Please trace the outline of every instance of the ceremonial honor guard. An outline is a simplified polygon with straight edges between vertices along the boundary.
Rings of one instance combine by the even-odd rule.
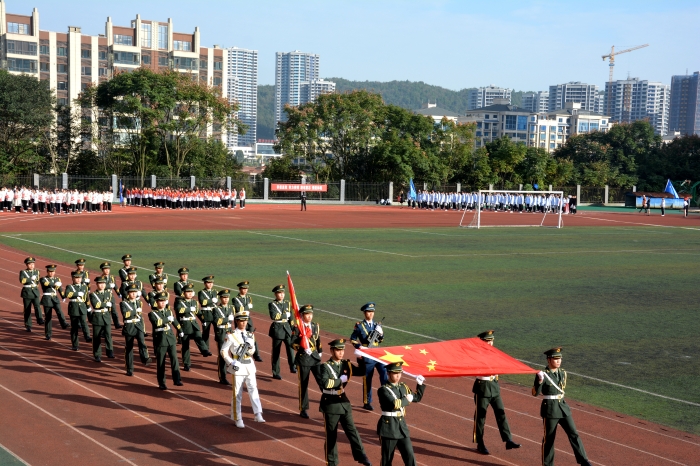
[[[244,428],[241,411],[242,393],[243,383],[246,387],[255,416],[255,422],[265,422],[262,416],[262,408],[257,387],[255,364],[251,357],[255,350],[254,334],[246,330],[246,326],[249,315],[248,311],[243,310],[236,312],[234,324],[236,328],[232,333],[228,334],[220,352],[226,363],[227,371],[233,375],[233,390],[231,402],[231,418],[235,421],[237,428]]]
[[[219,380],[222,385],[231,385],[228,381],[224,358],[220,354],[228,334],[233,331],[232,324],[234,320],[234,314],[232,306],[229,304],[230,298],[230,289],[223,289],[218,292],[218,304],[213,311],[215,320],[213,325],[215,329],[214,336],[217,346],[217,364]]]
[[[315,372],[321,361],[321,357],[322,349],[320,337],[320,327],[317,323],[312,322],[313,316],[313,306],[308,304],[301,307],[300,310],[302,321],[299,325],[304,327],[304,332],[308,334],[308,347],[305,349],[302,341],[304,339],[301,328],[296,326],[293,327],[292,346],[296,352],[295,363],[298,372],[299,390],[299,408],[301,417],[306,419],[310,418],[307,412],[309,408],[308,388],[309,376],[311,372]]]
[[[193,298],[194,292],[192,284],[188,283],[183,289],[183,297],[176,298],[175,305],[175,311],[176,317],[181,327],[180,331],[181,335],[181,342],[184,371],[189,371],[191,366],[190,349],[190,340],[194,340],[202,355],[206,357],[213,355],[208,349],[208,345],[203,341],[199,326],[196,320],[199,313],[198,302]]]
[[[218,297],[217,292],[213,289],[214,281],[214,275],[210,275],[203,278],[202,281],[204,285],[204,288],[198,292],[198,300],[201,312],[199,316],[202,323],[202,338],[209,346],[209,336],[212,325],[215,321],[214,310],[218,302]]]
[[[237,284],[239,291],[238,295],[234,298],[233,303],[234,311],[237,313],[243,310],[250,312],[253,308],[252,298],[247,295],[249,287],[249,281],[244,281]],[[249,318],[247,323],[246,330],[251,333],[254,333],[256,329],[251,319]],[[254,360],[261,363],[263,361],[259,354],[257,342],[255,344],[255,352],[253,356]]]
[[[123,323],[122,334],[125,338],[125,367],[127,376],[132,376],[134,371],[133,356],[134,339],[137,341],[140,359],[144,365],[148,366],[151,361],[145,342],[145,326],[142,317],[142,311],[141,300],[139,296],[140,288],[134,283],[128,285],[124,291],[126,298],[120,302],[120,307],[123,319]],[[132,275],[131,268],[128,275]]]
[[[47,272],[47,276],[42,278],[40,282],[43,294],[41,299],[41,303],[44,310],[45,330],[45,336],[46,340],[50,340],[52,336],[52,312],[55,311],[59,322],[63,329],[67,328],[68,324],[62,311],[59,298],[62,294],[62,284],[61,279],[55,276],[57,265],[52,264],[46,266]]]
[[[554,462],[554,448],[557,426],[561,425],[568,437],[577,463],[584,466],[590,466],[582,441],[578,434],[568,405],[564,399],[567,377],[567,373],[561,368],[562,354],[562,347],[555,347],[543,353],[547,356],[548,367],[536,375],[532,392],[533,396],[543,395],[540,414],[543,419],[544,434],[542,444],[542,466],[552,466]]]
[[[111,264],[108,262],[103,262],[100,266],[102,273],[101,277],[105,278],[106,284],[106,290],[109,291],[111,299],[111,305],[109,309],[113,323],[114,323],[115,329],[121,329],[122,327],[119,322],[116,304],[113,294],[113,292],[118,292],[119,291],[116,287],[115,279],[110,273],[111,268]]]
[[[383,340],[383,330],[381,324],[373,321],[375,313],[375,303],[371,302],[362,306],[361,311],[364,312],[365,320],[357,322],[350,338],[355,348],[376,348]],[[364,358],[366,371],[363,381],[364,403],[363,409],[373,410],[372,404],[372,381],[375,368],[378,374],[380,385],[386,384],[388,379],[385,365],[368,358]]]
[[[120,282],[121,280],[120,287],[128,278],[128,271],[131,267],[132,260],[132,256],[129,254],[124,254],[121,259],[124,265],[124,267],[119,270]]]
[[[95,279],[97,290],[88,294],[91,306],[90,313],[90,318],[93,328],[93,354],[96,362],[101,362],[102,347],[102,338],[105,342],[106,355],[110,358],[114,358],[112,337],[111,332],[111,313],[113,305],[113,297],[112,290],[107,288],[107,280],[103,275]]]
[[[31,308],[34,307],[36,320],[39,325],[46,324],[41,314],[39,292],[38,287],[40,276],[39,271],[35,269],[35,258],[31,257],[27,257],[24,261],[26,269],[21,271],[19,275],[19,280],[22,286],[21,296],[23,300],[24,321],[27,332],[31,332],[32,323],[31,318]]]
[[[68,311],[71,327],[71,336],[72,350],[77,351],[79,346],[78,331],[82,329],[86,342],[92,342],[86,318],[87,314],[87,307],[86,302],[88,290],[87,286],[82,283],[82,274],[78,271],[73,271],[71,275],[72,277],[72,284],[67,286],[63,292],[62,297],[69,300]]]
[[[183,295],[182,288],[189,283],[188,278],[189,271],[187,267],[183,267],[178,270],[179,277],[179,281],[175,282],[173,287],[176,297],[180,297]]]
[[[153,330],[153,342],[157,365],[157,381],[161,390],[167,390],[165,375],[165,364],[166,356],[170,358],[171,372],[174,385],[179,386],[183,385],[181,378],[177,353],[176,342],[176,338],[170,325],[175,326],[180,336],[184,336],[179,325],[175,319],[171,310],[167,307],[169,296],[167,292],[162,291],[155,294],[156,306],[149,315],[149,319],[152,324]]]
[[[272,320],[268,335],[272,338],[272,373],[274,379],[281,380],[280,371],[280,353],[283,343],[286,349],[287,359],[291,373],[296,373],[296,369],[294,365],[294,357],[292,349],[292,315],[290,307],[290,302],[284,300],[285,294],[285,285],[277,285],[272,290],[276,299],[268,304],[269,313]]]
[[[165,281],[161,278],[159,278],[154,281],[153,290],[146,295],[146,300],[151,307],[152,310],[155,310],[157,307],[157,297],[160,292],[165,292],[169,299],[169,293],[165,289]],[[166,302],[166,307],[169,308],[169,304],[170,303]]]
[[[338,424],[341,425],[350,442],[353,459],[362,465],[371,466],[365,451],[359,434],[353,420],[351,404],[345,392],[345,388],[353,373],[364,375],[364,364],[360,358],[359,365],[353,365],[348,359],[343,359],[345,347],[345,339],[336,339],[329,343],[331,357],[328,361],[318,367],[316,379],[322,392],[319,409],[324,415],[326,465],[331,466],[336,466],[338,462],[337,436]]]
[[[167,287],[167,281],[168,279],[167,274],[164,273],[164,262],[154,262],[155,273],[149,275],[149,282],[153,288],[155,282],[158,278],[162,278]]]
[[[521,445],[513,442],[503,403],[500,394],[500,387],[498,381],[498,375],[491,375],[487,376],[477,376],[472,391],[474,393],[475,407],[473,438],[473,442],[477,443],[477,451],[485,455],[490,454],[484,443],[484,429],[486,416],[489,405],[492,406],[502,440],[505,442],[506,450],[520,448]],[[494,331],[490,330],[477,335],[481,340],[492,346],[494,342]]]
[[[136,298],[140,300],[143,290],[143,283],[139,280],[137,280],[137,269],[134,267],[130,267],[127,271],[127,279],[122,282],[119,292],[119,294],[122,300],[128,299],[128,290],[133,286],[136,290]]]
[[[78,272],[82,279],[81,283],[89,288],[90,280],[89,275],[89,271],[85,270],[85,266],[86,260],[82,258],[75,261],[77,267],[76,272]]]
[[[420,375],[416,377],[417,386],[414,394],[405,383],[400,382],[402,371],[402,362],[387,364],[388,382],[377,391],[382,414],[378,422],[377,431],[380,438],[382,459],[381,466],[391,466],[396,448],[398,448],[405,465],[410,466],[415,466],[416,464],[408,427],[405,418],[405,408],[411,403],[419,402],[422,398],[425,390],[424,377]]]

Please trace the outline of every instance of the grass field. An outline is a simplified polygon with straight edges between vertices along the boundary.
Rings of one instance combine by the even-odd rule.
[[[268,330],[267,302],[272,286],[284,282],[286,269],[292,274],[301,303],[311,303],[326,312],[315,313],[323,329],[349,336],[355,319],[361,319],[360,306],[369,301],[377,302],[377,319],[386,316],[386,341],[387,346],[427,340],[410,332],[441,339],[467,338],[487,329],[496,329],[496,345],[515,357],[544,365],[543,351],[555,345],[565,346],[564,367],[569,371],[687,401],[696,405],[669,400],[572,375],[567,390],[568,397],[700,434],[700,347],[698,340],[700,298],[695,290],[700,243],[697,231],[664,228],[493,229],[478,230],[426,229],[217,231],[51,234],[0,235],[0,243],[71,264],[79,255],[87,258],[89,267],[96,270],[103,257],[118,264],[122,253],[132,253],[135,265],[150,269],[153,262],[163,260],[171,277],[181,265],[190,267],[192,280],[214,273],[217,285],[232,287],[241,280],[250,280],[254,297],[255,311],[265,313],[255,320],[260,331]],[[529,385],[530,377],[509,376],[506,380]]]

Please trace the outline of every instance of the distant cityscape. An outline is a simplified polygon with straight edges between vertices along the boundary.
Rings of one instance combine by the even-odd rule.
[[[108,16],[105,25],[105,33],[94,36],[82,34],[80,27],[69,26],[65,32],[40,30],[39,13],[35,7],[29,15],[7,13],[5,0],[0,1],[0,67],[12,73],[27,73],[49,82],[60,105],[72,102],[87,85],[103,83],[117,72],[128,72],[144,66],[153,70],[170,69],[191,74],[201,81],[220,88],[223,96],[239,105],[237,117],[248,129],[242,136],[231,129],[208,135],[220,138],[230,151],[243,158],[274,156],[273,141],[258,140],[258,50],[237,47],[202,46],[199,28],[187,33],[175,32],[171,18],[164,22],[141,19],[139,15],[127,26],[114,25]],[[475,147],[480,147],[502,136],[550,151],[557,149],[572,135],[595,131],[607,131],[614,124],[648,120],[657,134],[667,139],[682,135],[700,134],[700,71],[691,74],[670,76],[670,84],[635,78],[607,81],[603,90],[594,84],[575,82],[549,85],[547,89],[523,94],[520,106],[511,105],[512,89],[491,85],[468,90],[467,108],[460,112],[442,109],[437,102],[427,102],[414,112],[440,120],[447,118],[459,123],[474,123],[476,127]],[[274,122],[283,121],[285,105],[297,106],[314,101],[320,94],[336,92],[336,83],[321,78],[319,54],[295,51],[275,53]]]

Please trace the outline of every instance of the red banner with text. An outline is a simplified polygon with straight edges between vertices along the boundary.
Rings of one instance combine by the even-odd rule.
[[[328,186],[325,184],[301,184],[279,183],[271,183],[271,191],[283,191],[300,192],[304,191],[309,192],[327,192]]]

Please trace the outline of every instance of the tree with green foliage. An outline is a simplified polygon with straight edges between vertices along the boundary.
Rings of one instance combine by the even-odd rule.
[[[300,176],[300,168],[294,164],[293,158],[289,155],[284,155],[284,156],[272,159],[266,166],[262,174],[267,179],[279,181],[292,181],[299,180]]]

